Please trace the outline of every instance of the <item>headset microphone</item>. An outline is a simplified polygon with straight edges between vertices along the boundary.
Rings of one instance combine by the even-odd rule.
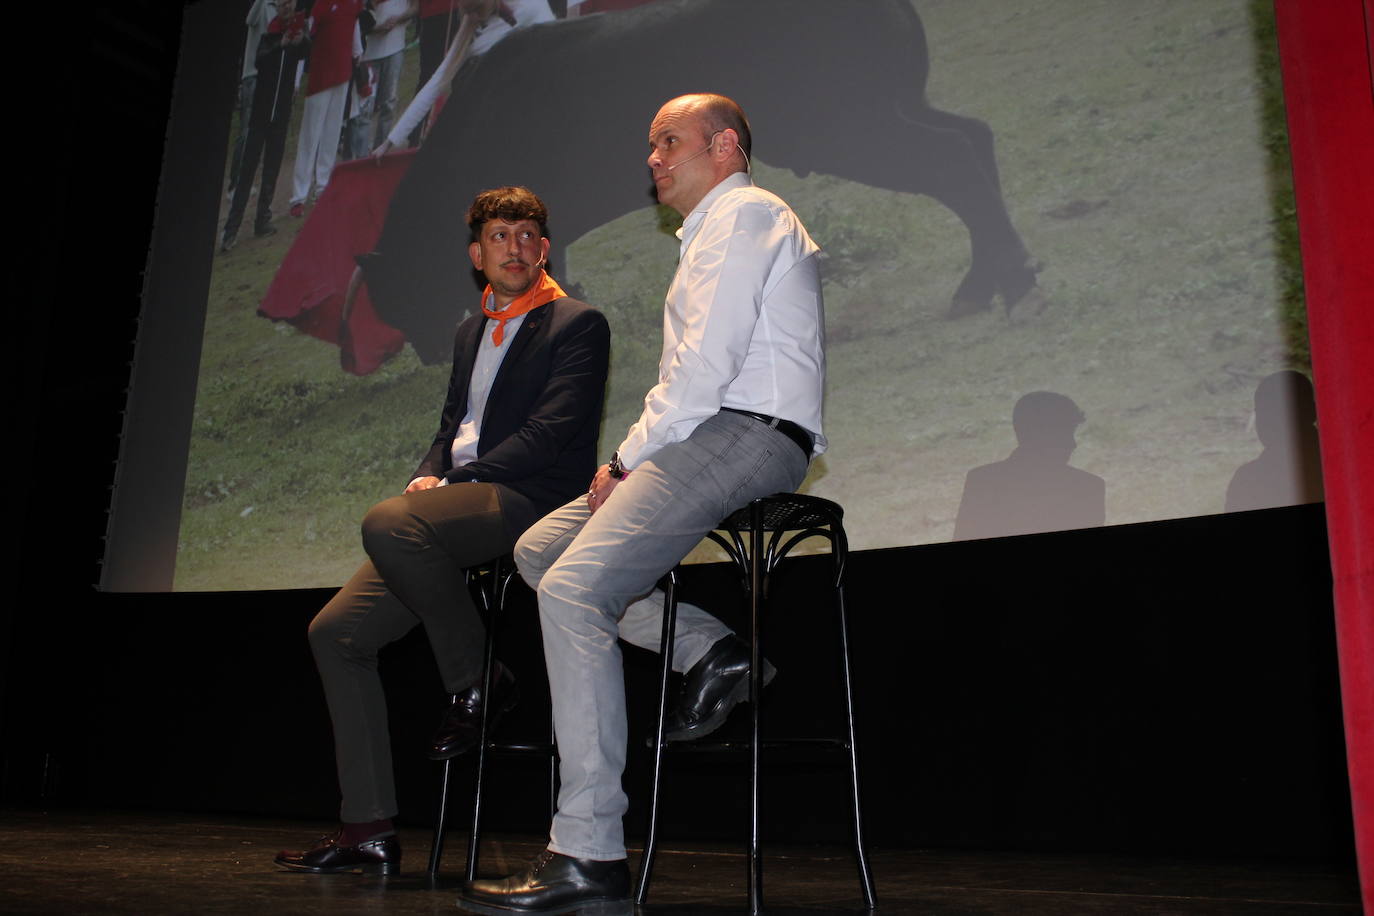
[[[672,165],[666,166],[666,171],[670,172],[678,167],[691,161],[706,153],[712,148],[709,143],[706,147],[694,154],[679,162]]]
[[[716,130],[708,140],[707,144],[703,149],[681,161],[672,165],[666,167],[666,171],[670,172],[680,166],[687,163],[711,150],[716,136],[723,132],[723,130]]]

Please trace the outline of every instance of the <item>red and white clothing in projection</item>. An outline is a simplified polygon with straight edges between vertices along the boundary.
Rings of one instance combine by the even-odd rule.
[[[311,31],[312,41],[304,107],[298,142],[291,199],[293,205],[305,203],[313,188],[317,193],[327,184],[334,168],[353,63],[363,53],[358,18],[363,9],[363,0],[328,0],[312,6]]]

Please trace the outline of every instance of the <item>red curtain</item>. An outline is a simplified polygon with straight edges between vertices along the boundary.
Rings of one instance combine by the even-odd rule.
[[[1343,706],[1357,850],[1365,912],[1374,913],[1374,31],[1374,0],[1275,0],[1289,129],[1322,452]]]

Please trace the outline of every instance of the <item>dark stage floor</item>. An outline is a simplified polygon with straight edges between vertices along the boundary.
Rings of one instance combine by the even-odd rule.
[[[0,814],[0,912],[18,914],[150,913],[453,914],[463,857],[462,838],[450,839],[443,876],[432,882],[424,876],[429,838],[427,830],[403,830],[407,874],[387,879],[348,875],[314,876],[284,872],[270,862],[279,847],[299,848],[324,829],[323,825],[191,815],[7,812]],[[971,914],[1329,914],[1361,912],[1353,868],[1291,864],[879,849],[872,854],[881,913]],[[641,909],[643,916],[744,913],[744,859],[736,849],[705,845],[665,847],[656,867],[651,906]],[[852,858],[843,849],[771,848],[764,869],[769,914],[862,913]],[[532,837],[498,837],[486,849],[481,870],[505,873],[535,854],[542,844]]]

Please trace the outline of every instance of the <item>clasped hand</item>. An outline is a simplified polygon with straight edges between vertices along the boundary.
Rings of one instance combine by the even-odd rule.
[[[586,497],[588,508],[594,514],[621,481],[611,476],[608,465],[602,465],[596,472]]]

